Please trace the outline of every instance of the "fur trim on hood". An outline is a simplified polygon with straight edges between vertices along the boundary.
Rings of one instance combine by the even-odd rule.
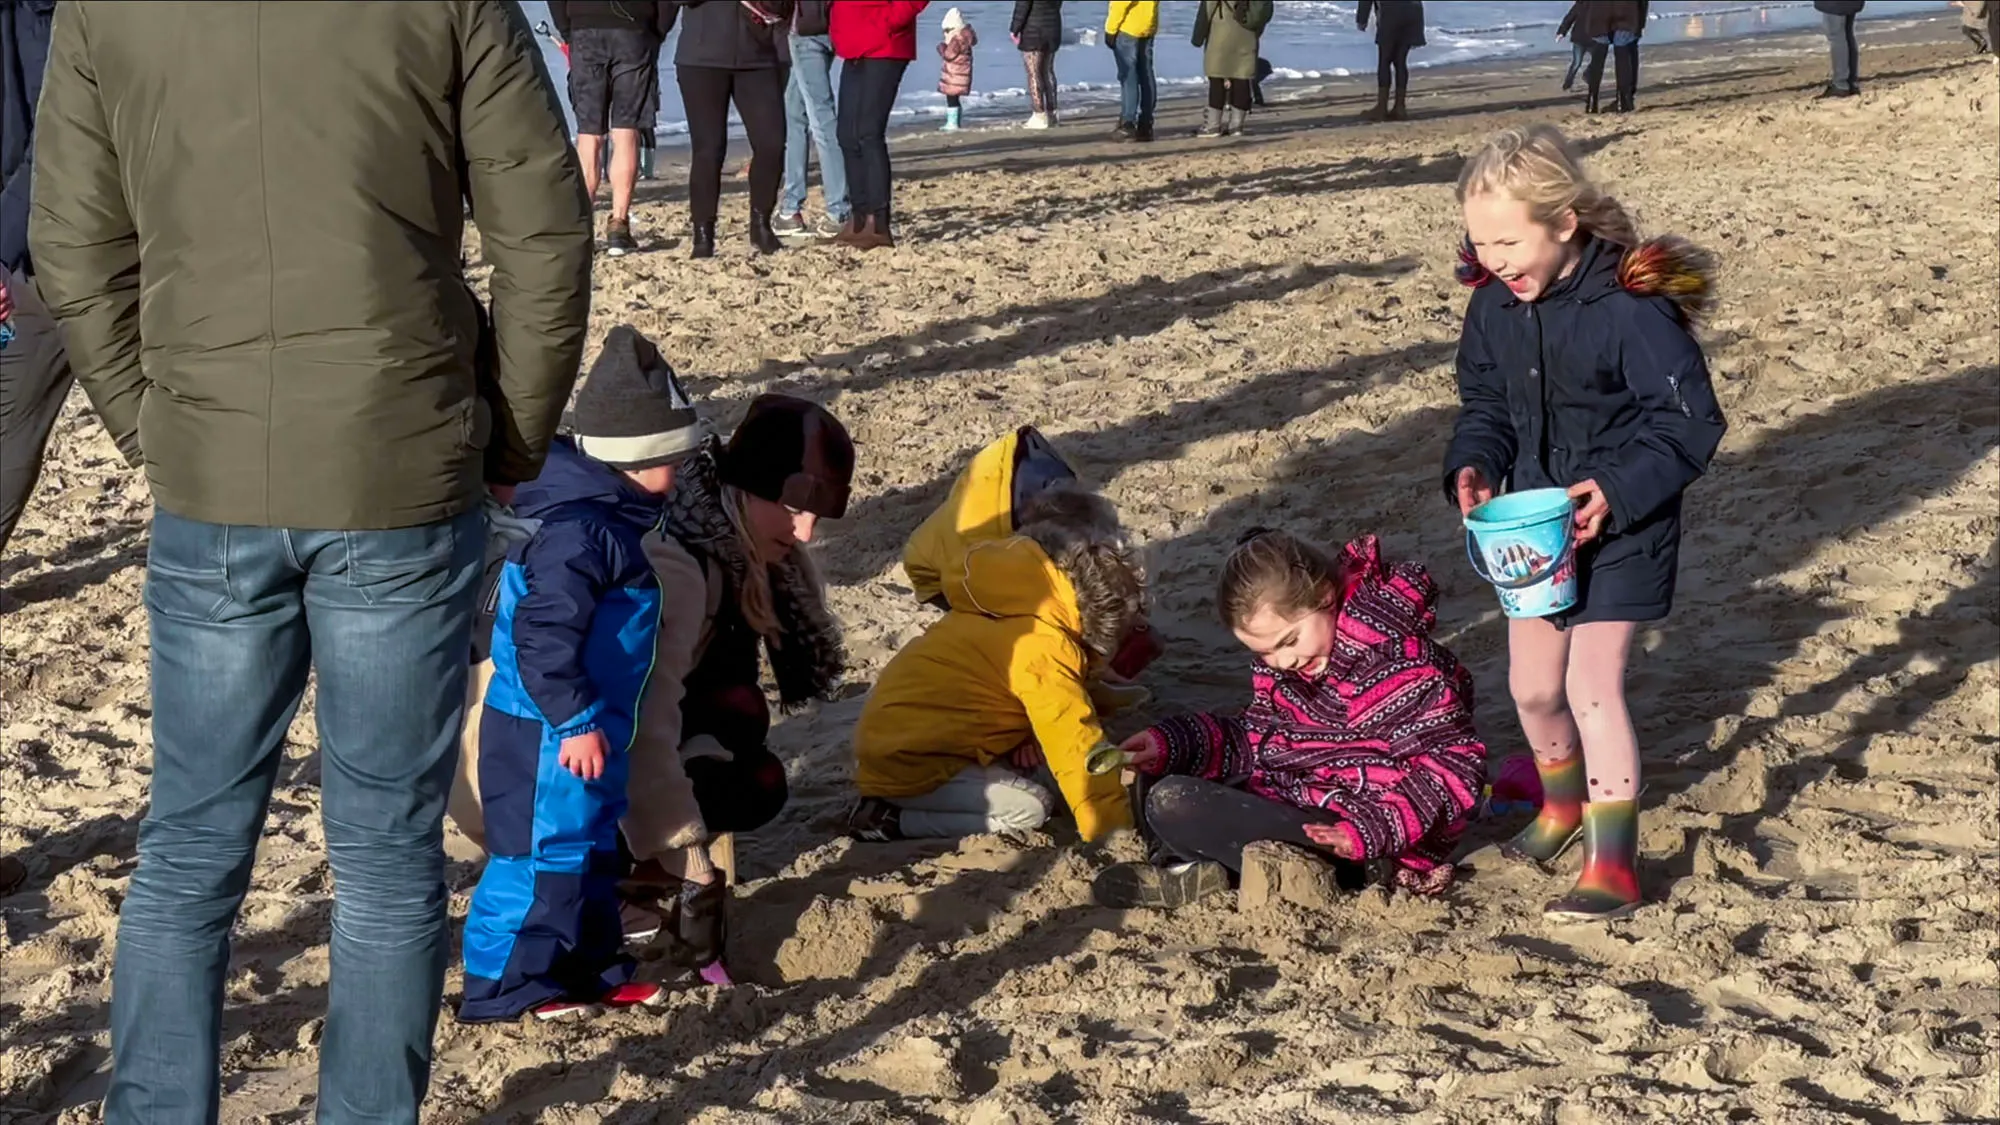
[[[1697,324],[1714,309],[1717,261],[1713,254],[1682,237],[1669,235],[1649,239],[1623,253],[1618,265],[1617,280],[1621,288],[1639,297],[1664,297],[1674,303],[1684,323]],[[1493,280],[1493,276],[1481,265],[1468,235],[1461,243],[1455,275],[1462,284],[1475,289]]]
[[[1050,517],[1022,527],[1018,533],[1036,543],[1074,587],[1084,644],[1099,658],[1109,659],[1144,612],[1144,572],[1119,531],[1108,532],[1100,520]],[[1076,493],[1099,501],[1108,513],[1109,502],[1088,493]]]

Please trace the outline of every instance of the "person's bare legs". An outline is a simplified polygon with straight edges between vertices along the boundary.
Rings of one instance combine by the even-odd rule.
[[[1542,916],[1558,921],[1597,921],[1629,914],[1639,903],[1639,739],[1632,729],[1632,715],[1625,705],[1625,665],[1637,626],[1628,621],[1598,621],[1571,629],[1568,683],[1570,707],[1583,738],[1583,753],[1589,797],[1583,807],[1583,869],[1569,893],[1543,907]]]
[[[1585,796],[1583,742],[1567,693],[1572,652],[1572,634],[1543,619],[1522,618],[1509,620],[1509,680],[1520,723],[1532,751],[1545,794],[1537,819],[1500,849],[1510,858],[1546,863],[1558,857],[1576,838],[1582,821]]]
[[[602,177],[601,158],[605,138],[601,135],[579,134],[576,145],[587,195],[595,203]]]
[[[611,222],[615,225],[627,222],[638,177],[640,138],[638,129],[614,128],[611,133],[612,147],[609,174],[612,199]]]
[[[1579,731],[1588,772],[1588,799],[1593,802],[1636,800],[1640,777],[1640,764],[1635,732],[1625,698],[1624,681],[1630,647],[1637,625],[1629,622],[1599,622],[1573,626],[1565,685],[1574,727]]]

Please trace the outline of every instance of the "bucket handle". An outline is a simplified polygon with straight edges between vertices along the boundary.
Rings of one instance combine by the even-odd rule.
[[[1521,589],[1548,580],[1562,564],[1563,558],[1572,548],[1571,541],[1574,534],[1573,525],[1566,520],[1562,548],[1544,564],[1523,577],[1496,578],[1491,572],[1482,554],[1477,548],[1476,538],[1469,528],[1466,532],[1466,549],[1468,560],[1475,571],[1483,580],[1500,589]]]

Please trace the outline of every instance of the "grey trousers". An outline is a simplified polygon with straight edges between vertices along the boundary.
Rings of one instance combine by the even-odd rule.
[[[0,353],[0,553],[4,549],[37,481],[46,445],[74,379],[59,331],[32,278],[16,271],[8,276],[8,284],[14,308],[11,323],[16,336]]]
[[[1854,33],[1855,15],[1823,14],[1823,25],[1829,44],[1831,59],[1831,87],[1845,91],[1852,91],[1858,89],[1858,44]]]

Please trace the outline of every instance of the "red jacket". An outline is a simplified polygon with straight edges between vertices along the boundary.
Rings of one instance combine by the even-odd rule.
[[[916,58],[916,22],[929,0],[840,0],[830,6],[830,37],[836,56],[842,59],[876,58],[912,61]]]

